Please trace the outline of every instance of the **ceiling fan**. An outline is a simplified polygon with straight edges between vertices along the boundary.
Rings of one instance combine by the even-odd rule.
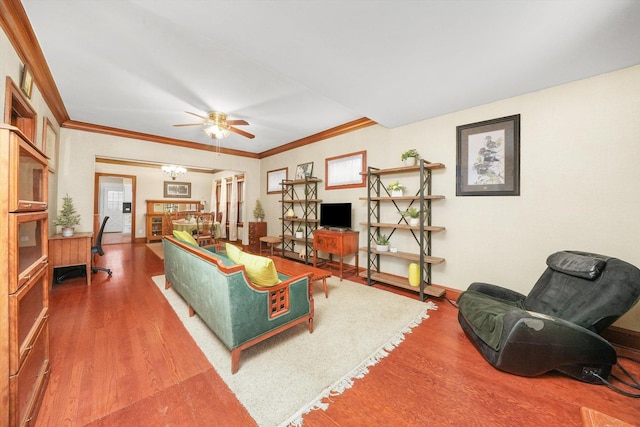
[[[203,121],[199,123],[181,124],[174,124],[173,127],[194,126],[202,126],[205,133],[214,139],[221,139],[229,135],[230,131],[248,138],[252,139],[256,136],[233,126],[239,126],[250,125],[246,120],[227,120],[227,114],[225,113],[213,111],[208,113],[207,117],[192,112],[184,111],[186,113],[202,119]]]

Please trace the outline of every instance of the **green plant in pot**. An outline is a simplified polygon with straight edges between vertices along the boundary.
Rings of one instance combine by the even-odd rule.
[[[405,186],[399,183],[399,181],[393,181],[387,186],[387,190],[391,192],[391,196],[394,197],[399,197],[403,195],[403,191],[405,187]]]
[[[401,158],[402,161],[404,162],[405,166],[412,166],[416,165],[419,154],[415,148],[406,151],[402,153]]]
[[[80,223],[80,215],[76,213],[76,211],[73,205],[73,200],[67,193],[63,198],[63,205],[54,223],[57,226],[62,226],[62,237],[68,237],[74,235],[74,226],[79,225]]]
[[[376,250],[380,252],[384,252],[388,251],[389,247],[389,237],[386,235],[382,234],[378,234],[378,235],[375,240],[376,242]]]
[[[264,209],[263,209],[260,201],[259,198],[256,202],[253,212],[254,217],[260,222],[262,221],[265,215]]]
[[[399,213],[404,217],[408,217],[410,218],[409,223],[409,225],[415,226],[419,225],[419,223],[421,211],[412,206],[403,212]]]
[[[299,225],[297,228],[295,235],[296,238],[302,238],[303,236],[304,231],[302,227],[302,226]]]

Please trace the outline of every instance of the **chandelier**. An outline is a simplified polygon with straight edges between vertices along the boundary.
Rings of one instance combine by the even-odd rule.
[[[182,176],[187,172],[186,168],[180,166],[172,165],[163,165],[161,168],[163,173],[168,176],[173,180],[177,180],[175,179]]]
[[[203,124],[203,129],[205,133],[209,136],[214,139],[222,139],[226,137],[230,134],[230,126],[227,122],[227,114],[220,112],[211,112],[208,114],[208,118]]]

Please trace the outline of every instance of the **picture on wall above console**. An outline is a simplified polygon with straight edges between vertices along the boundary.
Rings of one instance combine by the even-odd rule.
[[[307,163],[299,164],[296,169],[295,179],[298,180],[304,180],[306,176],[307,178],[312,176],[313,168],[313,162],[309,162]]]
[[[48,168],[51,173],[55,173],[56,168],[57,164],[58,152],[58,136],[52,123],[46,116],[44,119],[44,129],[42,145],[43,145],[42,150],[49,158],[48,163]]]
[[[186,182],[164,181],[164,197],[167,198],[171,197],[178,198],[191,198],[191,182]]]
[[[288,168],[283,168],[279,169],[273,170],[267,172],[267,194],[273,194],[278,193],[279,195],[282,191],[282,181],[287,180],[288,178]]]
[[[457,147],[456,196],[518,196],[520,192],[520,114],[506,117],[464,125],[457,127]]]

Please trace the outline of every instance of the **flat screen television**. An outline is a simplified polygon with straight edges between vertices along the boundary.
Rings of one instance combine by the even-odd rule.
[[[320,208],[320,226],[326,228],[347,229],[351,229],[351,203],[321,203]]]

